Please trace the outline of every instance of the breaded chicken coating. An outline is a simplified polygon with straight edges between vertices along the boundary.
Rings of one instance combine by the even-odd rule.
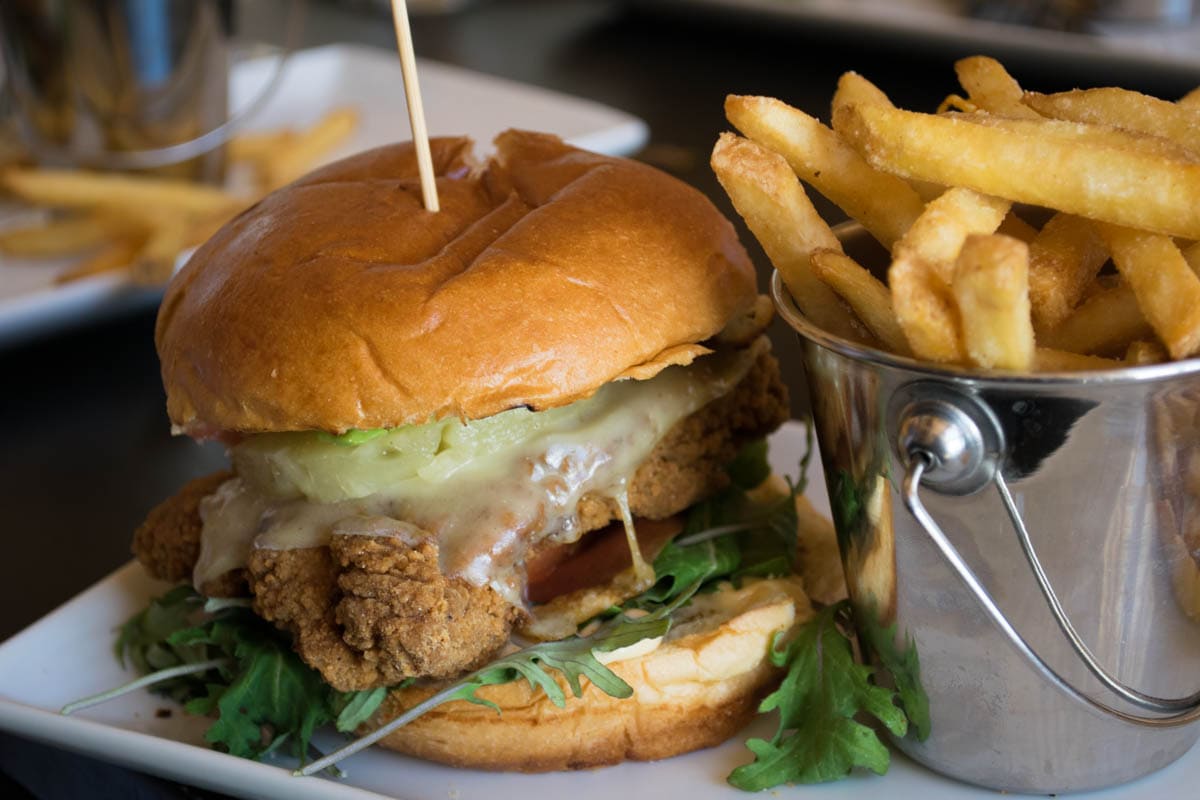
[[[200,537],[203,524],[198,510],[199,502],[232,476],[231,472],[222,471],[191,481],[172,497],[155,507],[135,532],[132,545],[132,552],[154,578],[173,582],[190,581],[200,550]],[[208,582],[199,588],[207,597],[243,597],[249,592],[244,570],[235,570]]]
[[[250,568],[255,613],[293,633],[296,651],[336,689],[344,691],[394,685],[411,676],[449,677],[479,666],[505,643],[519,611],[489,587],[476,587],[458,578],[445,578],[439,568],[437,544],[430,538],[413,545],[395,537],[333,534],[328,547],[285,550],[257,549],[251,553]]]
[[[435,540],[406,541],[398,537],[334,534],[327,547],[281,550],[255,548],[250,555],[248,578],[256,612],[294,635],[296,651],[335,688],[345,691],[393,685],[408,677],[449,677],[484,664],[508,639],[513,623],[524,613],[493,590],[441,574]],[[655,519],[671,516],[726,486],[729,480],[724,468],[743,443],[765,436],[789,417],[787,395],[774,357],[764,352],[736,388],[675,425],[660,441],[629,483],[629,501],[633,516]],[[134,553],[157,575],[188,576],[198,550],[199,519],[192,485],[157,509],[139,531]],[[591,494],[579,503],[581,530],[596,530],[620,517],[614,500]],[[221,482],[213,477],[209,492]]]
[[[629,502],[633,515],[649,519],[664,519],[725,488],[730,483],[726,468],[743,444],[766,436],[790,417],[787,390],[780,378],[778,363],[770,352],[763,352],[733,390],[677,423],[658,443],[646,460],[640,465],[629,485]],[[608,497],[591,495],[583,497],[578,507],[582,531],[596,530],[620,518],[616,502]]]

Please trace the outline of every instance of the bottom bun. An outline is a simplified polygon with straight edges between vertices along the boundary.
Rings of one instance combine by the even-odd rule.
[[[560,710],[541,692],[534,693],[526,682],[483,687],[478,694],[503,708],[500,715],[490,708],[461,701],[438,707],[382,740],[382,746],[421,758],[462,767],[496,770],[538,772],[597,767],[629,760],[656,760],[715,745],[730,737],[751,720],[761,696],[775,684],[779,671],[767,657],[773,636],[813,616],[799,578],[760,580],[697,597],[689,606],[676,612],[673,627],[661,644],[643,642],[613,653],[608,666],[634,689],[634,696],[626,699],[611,698],[583,679],[583,697],[575,699],[561,680],[569,698]],[[437,686],[393,690],[365,730],[378,728],[438,690]]]

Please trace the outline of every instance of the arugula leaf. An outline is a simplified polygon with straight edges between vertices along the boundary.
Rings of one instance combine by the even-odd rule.
[[[726,469],[735,487],[745,490],[750,490],[762,484],[771,474],[771,468],[768,461],[768,445],[766,439],[760,439],[744,445]]]
[[[271,741],[263,742],[264,727],[276,736],[289,735],[305,754],[315,727],[334,720],[330,703],[312,700],[326,698],[330,690],[318,673],[298,662],[289,645],[274,636],[264,637],[245,628],[233,628],[228,631],[234,642],[234,652],[239,668],[238,673],[228,685],[210,685],[208,696],[195,698],[185,706],[189,714],[206,715],[217,710],[217,719],[204,734],[207,741],[233,754],[249,758],[261,758]]]
[[[386,689],[346,693],[336,692],[292,651],[289,637],[239,604],[219,604],[214,613],[204,613],[205,601],[188,586],[180,586],[161,596],[123,626],[117,644],[117,656],[124,664],[127,657],[139,671],[152,673],[195,663],[200,671],[160,682],[152,688],[180,702],[190,714],[218,716],[204,736],[216,747],[237,756],[259,759],[287,744],[292,754],[304,761],[308,754],[314,728],[334,721],[340,730],[352,730],[373,713],[384,700]]]
[[[740,564],[740,555],[736,541],[730,535],[689,545],[680,545],[671,541],[665,546],[653,563],[657,583],[636,599],[634,604],[638,607],[669,602],[687,587],[698,582],[708,582],[715,578],[730,575]]]
[[[793,572],[798,546],[797,536],[798,520],[795,499],[798,487],[789,485],[790,492],[760,514],[754,527],[737,535],[743,561],[732,577],[737,580],[751,576],[781,576]]]
[[[773,644],[771,657],[774,664],[788,668],[780,687],[761,702],[760,712],[779,711],[779,727],[772,740],[753,739],[746,743],[755,757],[755,762],[736,768],[727,780],[734,786],[751,792],[787,783],[815,783],[841,779],[857,766],[883,775],[889,765],[889,752],[873,729],[853,719],[861,713],[873,716],[895,735],[904,736],[908,726],[904,712],[894,704],[895,693],[871,682],[872,668],[855,663],[850,642],[838,627],[838,618],[848,606],[845,602],[826,608],[800,630],[794,639],[781,651]]]
[[[344,692],[338,697],[335,707],[336,712],[335,727],[340,732],[352,732],[371,717],[382,703],[389,691],[389,687],[378,687],[374,689],[355,692]],[[401,688],[412,683],[412,678],[393,688]]]
[[[178,586],[161,597],[152,601],[144,610],[131,618],[122,626],[114,648],[117,659],[123,667],[129,662],[142,673],[180,664],[181,660],[171,650],[161,648],[161,643],[172,633],[190,625],[190,619],[200,607],[195,595],[188,586]]]
[[[865,511],[866,505],[864,489],[858,485],[853,476],[847,470],[840,470],[835,474],[830,494],[832,502],[832,511],[836,529],[840,531],[851,531],[856,530]]]
[[[928,697],[920,680],[920,663],[915,641],[910,634],[906,635],[903,647],[897,644],[897,623],[883,627],[873,610],[867,613],[867,619],[859,621],[858,628],[869,646],[891,677],[896,687],[899,705],[905,712],[912,727],[912,731],[918,741],[925,741],[931,732],[931,720]]]
[[[728,469],[734,485],[691,508],[680,538],[666,545],[653,564],[656,584],[634,601],[634,605],[642,608],[672,600],[682,588],[698,581],[706,583],[725,578],[736,580],[751,576],[786,575],[792,571],[797,546],[795,496],[801,486],[791,486],[789,494],[768,505],[753,502],[745,489],[757,487],[770,472],[765,441],[759,440],[744,447]]]

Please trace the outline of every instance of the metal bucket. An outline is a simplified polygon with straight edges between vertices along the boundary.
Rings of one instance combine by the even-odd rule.
[[[1082,791],[1123,783],[1165,766],[1184,754],[1200,736],[1200,452],[1200,360],[1099,372],[1017,376],[937,367],[852,344],[816,328],[802,316],[776,274],[771,288],[777,309],[800,336],[815,425],[862,649],[884,680],[894,682],[914,724],[897,746],[914,759],[945,775],[997,790],[1043,793]]]

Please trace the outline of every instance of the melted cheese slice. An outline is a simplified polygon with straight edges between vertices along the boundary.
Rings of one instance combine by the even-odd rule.
[[[613,497],[623,516],[641,583],[653,582],[652,569],[641,560],[628,511],[626,488],[635,471],[674,424],[734,387],[768,344],[761,338],[753,347],[715,353],[686,366],[671,366],[646,381],[619,381],[605,385],[591,397],[560,408],[535,413],[519,409],[474,422],[442,421],[392,431],[357,446],[342,445],[312,433],[261,435],[235,447],[231,455],[238,474],[201,503],[201,551],[192,580],[199,587],[231,570],[246,566],[252,548],[290,549],[325,546],[333,531],[400,537],[410,544],[417,535],[436,536],[443,572],[479,586],[490,585],[515,605],[523,602],[519,567],[529,546],[546,537],[568,543],[581,537],[576,506],[586,494]]]

